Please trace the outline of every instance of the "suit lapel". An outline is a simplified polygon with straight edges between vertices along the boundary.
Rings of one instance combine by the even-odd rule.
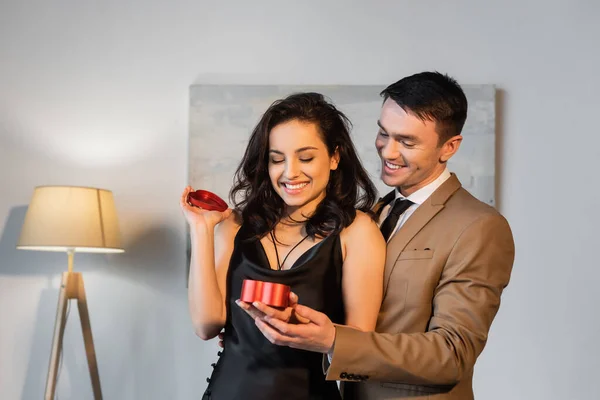
[[[428,222],[444,208],[446,201],[462,186],[454,173],[450,178],[445,182],[422,204],[417,209],[391,239],[387,245],[387,252],[386,265],[384,275],[384,296],[387,289],[389,280],[400,254],[411,240],[426,226]]]

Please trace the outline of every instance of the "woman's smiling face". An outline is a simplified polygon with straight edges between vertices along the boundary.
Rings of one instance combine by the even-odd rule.
[[[337,168],[339,160],[337,155],[330,155],[316,124],[295,119],[277,125],[271,129],[269,137],[269,176],[274,189],[287,205],[287,213],[291,214],[299,210],[306,216],[311,215],[319,204],[325,197],[331,171]]]

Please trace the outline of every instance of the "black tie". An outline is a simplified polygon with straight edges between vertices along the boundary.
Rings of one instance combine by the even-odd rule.
[[[386,241],[387,241],[394,229],[400,217],[410,206],[414,204],[412,201],[405,199],[397,199],[388,215],[382,224],[380,229]]]

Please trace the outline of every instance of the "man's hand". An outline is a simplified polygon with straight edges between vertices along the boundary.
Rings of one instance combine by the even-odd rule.
[[[335,327],[329,318],[324,314],[302,305],[295,305],[293,310],[298,320],[307,321],[297,324],[289,323],[270,315],[270,307],[260,303],[255,303],[254,307],[263,314],[254,318],[257,326],[266,338],[272,343],[277,345],[300,349],[321,353],[328,353],[333,347],[336,332]]]

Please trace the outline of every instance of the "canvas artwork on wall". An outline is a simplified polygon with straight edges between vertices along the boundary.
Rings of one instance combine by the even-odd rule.
[[[352,137],[362,162],[369,173],[381,196],[390,191],[379,179],[381,164],[374,145],[382,99],[379,94],[385,86],[366,85],[310,86],[267,85],[202,85],[190,86],[188,176],[188,183],[195,189],[205,189],[217,194],[229,203],[228,194],[232,185],[234,173],[241,159],[253,128],[272,102],[295,92],[312,91],[324,94],[343,112],[348,116],[353,125]],[[457,175],[463,186],[479,199],[491,205],[495,206],[495,89],[493,85],[463,85],[469,104],[468,116],[463,132],[464,139],[458,152],[448,163],[449,170]]]

